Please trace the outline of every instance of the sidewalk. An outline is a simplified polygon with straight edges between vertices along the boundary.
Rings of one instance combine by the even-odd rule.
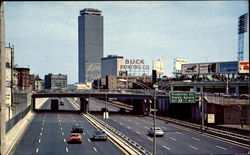
[[[5,154],[9,154],[12,148],[20,137],[24,133],[25,129],[29,123],[30,122],[31,122],[35,114],[33,112],[29,111],[23,119],[22,119],[14,126],[12,128],[9,132],[7,132],[5,136],[6,136],[5,150]],[[43,104],[43,103],[47,101],[47,98],[41,98],[43,99],[39,99],[36,102],[37,107],[41,107]]]
[[[243,125],[243,127],[239,124],[221,124],[216,126],[223,127],[233,129],[243,130],[246,131],[250,131],[250,125]]]

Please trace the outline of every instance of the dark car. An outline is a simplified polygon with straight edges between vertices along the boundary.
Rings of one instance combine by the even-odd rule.
[[[105,140],[106,142],[107,138],[107,134],[103,131],[99,130],[95,130],[93,133],[93,135],[92,139],[95,140]]]
[[[68,140],[68,143],[82,143],[82,137],[80,133],[71,133]]]
[[[64,102],[62,101],[60,101],[60,105],[64,105]]]
[[[249,95],[247,94],[241,94],[240,97],[240,99],[249,99]]]
[[[73,126],[71,132],[74,133],[83,133],[83,127],[81,125],[77,124]]]

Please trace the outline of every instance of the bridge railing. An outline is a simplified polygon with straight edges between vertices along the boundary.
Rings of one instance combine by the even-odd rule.
[[[249,104],[249,99],[243,99],[231,98],[227,97],[215,96],[206,95],[204,96],[208,102],[222,105],[247,105]]]

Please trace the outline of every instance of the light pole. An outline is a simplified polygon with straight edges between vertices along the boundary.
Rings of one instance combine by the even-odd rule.
[[[154,134],[153,141],[153,155],[156,155],[156,137],[155,133],[156,123],[156,106],[157,96],[156,92],[157,94],[156,90],[152,90],[151,88],[144,84],[139,82],[134,81],[130,81],[136,84],[146,90],[149,90],[151,93],[152,98],[153,96],[154,104],[153,102],[154,106],[154,110],[153,123]],[[119,79],[119,81],[126,82],[128,82],[128,80],[123,79]]]

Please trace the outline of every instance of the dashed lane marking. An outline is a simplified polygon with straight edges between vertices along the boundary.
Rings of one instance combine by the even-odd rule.
[[[122,125],[124,124],[120,123],[118,124]]]
[[[62,126],[61,129],[62,131]]]
[[[38,142],[39,142],[40,144],[41,140],[40,138]]]
[[[63,135],[64,135],[63,131],[62,134]]]
[[[68,148],[66,146],[65,151],[68,152]]]
[[[36,151],[37,154],[39,152],[39,148],[37,148]]]
[[[198,141],[200,141],[200,139],[193,137],[191,138]]]
[[[43,127],[40,129],[43,130]]]
[[[114,121],[116,121],[115,118]]]
[[[142,134],[140,132],[136,131],[137,134]]]
[[[97,150],[94,146],[93,148],[95,151],[96,153],[97,151]]]
[[[147,138],[151,141],[154,141],[150,138]]]
[[[64,141],[66,144],[66,139],[64,137]]]
[[[40,136],[42,136],[42,132],[41,131]]]
[[[148,129],[148,127],[144,126],[145,129]]]
[[[172,150],[171,149],[164,145],[163,146],[164,148],[168,150]]]
[[[131,128],[127,126],[128,129],[132,129]]]
[[[84,131],[83,134],[84,135],[85,135]]]
[[[224,150],[226,150],[228,149],[217,145],[216,146],[216,147]]]
[[[193,146],[189,145],[189,147],[193,149],[197,150],[199,149]]]
[[[181,135],[181,133],[179,132],[174,132],[176,133]]]
[[[168,137],[171,139],[175,141],[176,141],[176,139],[171,137]]]
[[[89,142],[91,142],[89,138],[88,141]]]

